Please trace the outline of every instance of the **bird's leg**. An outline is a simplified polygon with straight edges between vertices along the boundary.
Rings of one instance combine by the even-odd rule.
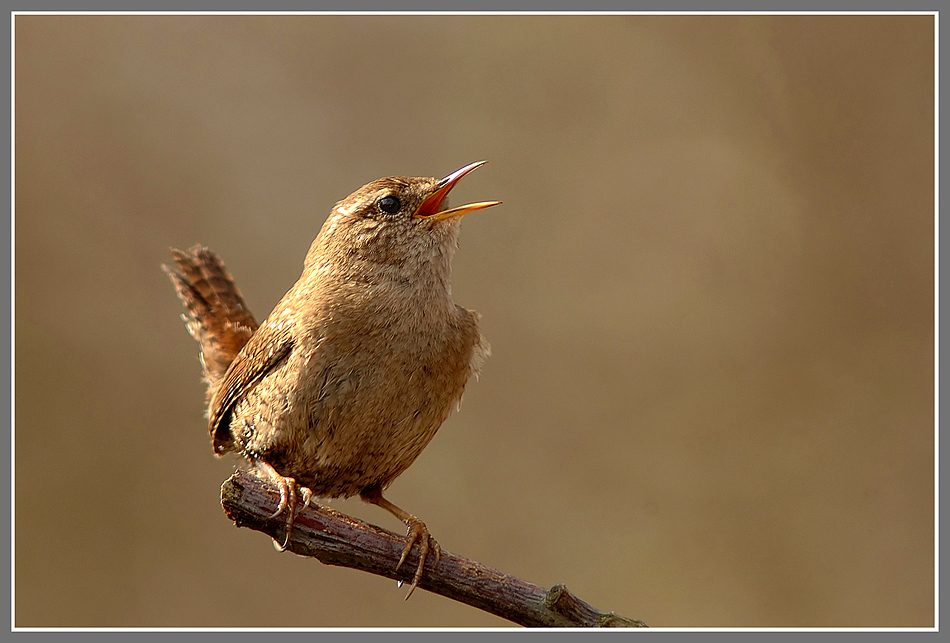
[[[406,559],[414,543],[418,541],[420,546],[419,562],[409,590],[406,596],[407,601],[421,579],[426,559],[431,547],[435,557],[435,564],[438,565],[441,552],[441,548],[437,541],[431,536],[426,526],[422,521],[401,509],[384,498],[381,491],[378,487],[371,487],[363,490],[360,494],[362,500],[380,507],[391,513],[407,525],[408,542],[395,569],[398,570]]]
[[[278,487],[280,494],[278,509],[270,518],[275,518],[286,509],[288,510],[287,529],[285,538],[282,544],[275,539],[274,544],[279,551],[284,551],[289,541],[296,514],[306,508],[309,504],[312,494],[311,490],[307,487],[299,486],[293,478],[282,476],[267,462],[259,457],[252,460],[253,465]]]

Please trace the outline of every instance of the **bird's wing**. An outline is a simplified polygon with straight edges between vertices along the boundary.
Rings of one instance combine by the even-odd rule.
[[[209,430],[212,437],[214,450],[219,455],[229,451],[233,440],[230,434],[230,420],[232,410],[236,403],[266,375],[280,364],[291,352],[294,346],[294,341],[287,326],[269,324],[265,322],[254,334],[232,363],[214,394],[209,409]]]

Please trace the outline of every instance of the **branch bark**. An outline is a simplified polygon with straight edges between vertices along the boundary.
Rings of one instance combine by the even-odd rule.
[[[437,566],[433,556],[428,557],[423,575],[418,587],[486,611],[523,626],[536,627],[647,627],[642,621],[599,611],[570,593],[563,584],[547,590],[473,561],[443,550]],[[418,547],[414,548],[398,572],[394,571],[406,541],[405,537],[360,521],[325,506],[313,503],[298,515],[286,549],[300,555],[313,557],[326,564],[343,566],[410,583],[418,561]],[[226,513],[237,526],[257,530],[282,541],[285,536],[286,515],[269,518],[277,510],[278,491],[249,471],[238,471],[223,484],[221,491],[222,505]]]

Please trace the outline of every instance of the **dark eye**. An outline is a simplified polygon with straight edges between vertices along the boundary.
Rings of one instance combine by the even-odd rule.
[[[390,214],[395,214],[401,209],[401,202],[397,197],[391,196],[384,196],[378,200],[377,205],[384,212]]]

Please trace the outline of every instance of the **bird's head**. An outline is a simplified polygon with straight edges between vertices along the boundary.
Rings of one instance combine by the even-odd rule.
[[[456,244],[460,218],[467,213],[498,205],[498,201],[477,202],[452,208],[448,207],[447,196],[460,179],[486,162],[480,161],[466,166],[441,179],[429,178],[387,177],[376,180],[362,187],[335,206],[308,254],[307,265],[309,269],[332,273],[342,270],[375,271],[384,266],[384,274],[403,275],[407,278],[432,270],[447,270]]]

